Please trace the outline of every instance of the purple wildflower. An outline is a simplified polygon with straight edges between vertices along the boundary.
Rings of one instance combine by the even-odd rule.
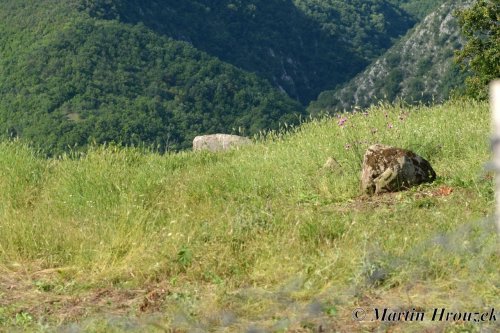
[[[347,121],[347,118],[345,117],[341,117],[339,121],[338,120],[338,125],[342,127],[344,126],[346,121]]]

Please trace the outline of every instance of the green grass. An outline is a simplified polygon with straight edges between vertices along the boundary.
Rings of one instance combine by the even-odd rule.
[[[378,106],[363,114],[348,115],[344,126],[339,126],[337,118],[312,121],[285,134],[272,133],[243,149],[214,154],[185,152],[166,156],[118,147],[96,147],[84,155],[45,160],[21,142],[0,143],[0,331],[46,331],[62,325],[77,325],[85,332],[136,331],[152,330],[176,332],[223,329],[236,332],[252,327],[278,332],[315,331],[320,325],[332,331],[369,331],[373,326],[354,323],[349,314],[355,307],[432,308],[440,306],[463,311],[498,306],[499,256],[492,216],[494,199],[491,175],[483,170],[489,155],[489,111],[486,103],[458,101],[435,107]],[[411,149],[429,160],[439,176],[435,182],[408,191],[369,198],[361,196],[359,185],[362,154],[371,143],[383,143]],[[441,329],[447,332],[479,330],[479,326],[457,325]],[[328,157],[335,157],[342,169],[333,171],[322,168]],[[415,323],[398,323],[394,331],[421,330]],[[442,189],[452,189],[451,195],[440,195]]]

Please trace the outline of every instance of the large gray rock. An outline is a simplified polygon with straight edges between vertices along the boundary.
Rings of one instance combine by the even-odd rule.
[[[391,192],[400,191],[416,185],[434,181],[436,177],[436,174],[429,162],[420,156],[408,150],[402,149],[380,144],[376,144],[369,147],[364,156],[361,180],[361,186],[364,193],[371,194],[377,194],[385,192]]]
[[[226,150],[233,147],[238,147],[244,145],[250,144],[251,140],[247,138],[236,135],[222,134],[214,134],[210,135],[196,136],[193,141],[193,151],[204,150],[213,151],[211,152]]]

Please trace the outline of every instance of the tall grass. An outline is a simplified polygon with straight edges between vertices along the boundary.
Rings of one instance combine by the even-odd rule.
[[[447,290],[457,294],[456,299],[482,304],[495,301],[498,290],[498,252],[494,252],[495,238],[489,222],[479,222],[493,212],[492,182],[482,169],[489,158],[489,115],[487,104],[468,101],[457,101],[433,107],[380,106],[358,113],[312,121],[286,134],[272,134],[248,147],[223,153],[181,153],[162,156],[130,148],[96,147],[78,158],[68,156],[47,161],[19,142],[0,143],[0,267],[9,272],[57,269],[59,283],[71,286],[66,292],[111,286],[134,288],[164,280],[199,300],[191,304],[193,316],[201,318],[207,312],[229,308],[250,322],[270,310],[272,302],[262,298],[239,302],[230,295],[247,287],[276,292],[299,281],[289,295],[298,302],[314,299],[334,289],[344,305],[356,302],[354,290],[393,290],[402,286],[431,285],[437,291],[426,301],[447,302],[439,292]],[[363,152],[372,143],[382,143],[410,149],[428,159],[438,174],[437,182],[402,193],[371,198],[360,197],[359,180]],[[340,163],[340,170],[324,169],[323,165],[330,156]],[[444,196],[433,195],[442,186],[453,188],[453,194]],[[465,285],[474,294],[464,293],[460,288]]]

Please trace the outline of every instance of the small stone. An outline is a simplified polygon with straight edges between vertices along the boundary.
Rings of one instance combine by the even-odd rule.
[[[323,166],[323,169],[329,171],[336,173],[342,173],[342,168],[340,164],[335,158],[331,157],[329,157]]]

